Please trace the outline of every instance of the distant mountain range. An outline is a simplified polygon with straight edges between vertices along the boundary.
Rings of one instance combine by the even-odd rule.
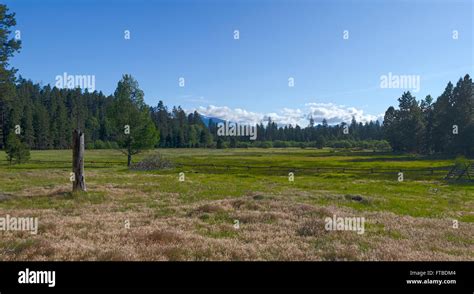
[[[215,123],[221,123],[219,122],[225,123],[226,121],[219,118],[206,116],[201,114],[200,115],[202,120],[206,126],[209,126],[209,121],[212,120],[214,124]]]

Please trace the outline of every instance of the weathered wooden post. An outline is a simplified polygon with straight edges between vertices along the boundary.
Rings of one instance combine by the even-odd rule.
[[[73,170],[74,176],[73,187],[73,191],[86,191],[86,187],[84,173],[84,152],[85,148],[84,143],[84,133],[77,129],[73,131]]]

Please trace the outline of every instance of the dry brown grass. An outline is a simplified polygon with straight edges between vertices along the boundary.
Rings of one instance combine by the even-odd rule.
[[[192,203],[183,203],[173,195],[165,194],[142,195],[147,201],[134,204],[133,209],[124,209],[123,199],[130,195],[130,191],[120,186],[103,187],[110,200],[97,204],[80,205],[61,210],[55,209],[17,209],[13,210],[0,209],[0,215],[39,215],[39,232],[37,236],[26,232],[1,232],[0,251],[0,260],[474,260],[474,224],[461,222],[458,229],[453,229],[451,219],[417,218],[385,212],[364,212],[336,206],[316,206],[298,202],[298,195],[269,195],[251,194],[243,197],[220,200],[205,200]],[[357,216],[366,218],[365,234],[359,236],[356,232],[325,231],[324,226],[324,217],[335,215],[340,216]],[[40,192],[44,195],[53,195],[64,187]],[[240,229],[233,228],[233,220],[240,220]],[[159,211],[165,208],[172,212],[161,215]],[[150,203],[156,203],[166,206],[150,207]],[[125,226],[126,220],[130,223],[130,229]]]
[[[15,194],[16,196],[25,197],[32,197],[32,195],[37,196],[52,196],[50,197],[59,196],[63,196],[67,193],[71,191],[71,185],[65,185],[67,184],[63,185],[57,186],[53,188],[45,187],[35,187],[24,189],[22,191]]]

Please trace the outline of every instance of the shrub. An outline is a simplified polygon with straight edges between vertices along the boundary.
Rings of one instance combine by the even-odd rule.
[[[141,162],[135,163],[131,165],[131,169],[136,170],[157,170],[161,169],[172,168],[173,164],[169,160],[164,158],[161,154],[157,153],[145,157]]]
[[[292,147],[300,147],[300,146],[299,142],[293,141],[288,141],[288,142],[291,148]]]
[[[230,145],[229,142],[225,141],[223,141],[222,146],[222,148],[226,149],[229,148]]]
[[[314,147],[320,149],[321,149],[326,145],[326,141],[325,141],[324,137],[319,137],[313,144]]]
[[[112,142],[108,142],[108,149],[119,149],[118,143],[114,141]]]
[[[95,147],[94,145],[95,149],[107,149],[107,145],[104,141],[100,140],[96,140],[94,143]]]
[[[7,138],[6,144],[6,148],[7,160],[8,160],[10,164],[15,163],[23,163],[28,161],[30,157],[30,153],[27,145],[22,142],[21,141],[15,133],[11,132]]]
[[[262,141],[260,142],[255,142],[254,145],[255,147],[262,148],[271,148],[273,147],[272,142],[268,141]]]
[[[237,148],[249,148],[250,145],[251,147],[251,143],[247,142],[237,142]]]
[[[382,141],[376,141],[375,145],[375,149],[383,151],[391,151],[392,149],[388,141],[384,140],[380,140]]]
[[[212,148],[216,149],[217,147],[217,146],[216,142],[212,142],[206,145],[202,144],[201,147],[205,147]]]
[[[469,164],[469,160],[467,159],[463,156],[457,156],[455,160],[455,165],[458,169],[462,169],[467,167]]]
[[[278,148],[285,148],[290,147],[290,143],[286,141],[282,141],[278,140],[274,142],[273,143],[273,147]]]
[[[338,140],[340,141],[336,141],[332,142],[331,147],[336,148],[351,148],[352,146],[351,142],[348,140]]]
[[[224,141],[220,138],[217,139],[216,148],[219,149],[223,149],[224,147],[223,142]]]

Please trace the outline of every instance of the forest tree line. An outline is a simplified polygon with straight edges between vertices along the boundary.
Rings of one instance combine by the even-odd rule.
[[[14,91],[15,95],[8,104],[4,129],[4,135],[1,143],[3,147],[9,133],[14,131],[16,126],[20,126],[22,141],[32,149],[63,149],[70,148],[72,131],[75,127],[84,130],[86,142],[89,148],[113,148],[117,147],[115,136],[117,132],[114,121],[118,117],[123,116],[123,111],[114,110],[117,104],[120,85],[114,95],[107,96],[97,91],[89,93],[80,89],[60,89],[47,85],[43,87],[21,77],[17,81]],[[159,134],[155,147],[179,148],[192,147],[210,147],[210,148],[247,146],[252,143],[247,137],[217,137],[217,122],[212,117],[206,125],[198,112],[187,113],[179,106],[170,109],[164,105],[163,101],[159,101],[156,107],[150,107],[143,102],[143,93],[140,98],[128,107],[142,108],[149,116]],[[312,142],[316,145],[339,140],[383,140],[383,132],[381,124],[377,121],[364,124],[353,119],[351,123],[347,124],[348,134],[343,133],[345,123],[330,126],[325,119],[318,125],[311,118],[307,127],[301,127],[297,125],[279,126],[269,118],[265,123],[257,124],[257,139],[255,145],[259,142],[278,142],[276,147],[283,147],[292,142]],[[132,77],[125,75],[124,78],[136,84]],[[127,121],[121,123],[126,126]]]
[[[379,121],[358,122],[353,118],[349,125],[343,122],[336,125],[329,125],[325,119],[317,125],[311,117],[307,126],[290,125],[280,126],[270,119],[257,125],[257,139],[254,143],[245,137],[217,137],[217,122],[211,118],[206,125],[198,112],[186,113],[180,106],[169,109],[161,100],[155,107],[147,106],[143,100],[143,93],[137,94],[140,90],[136,81],[131,76],[125,75],[114,94],[107,96],[100,92],[89,93],[80,89],[60,89],[47,85],[43,87],[21,77],[16,82],[13,91],[14,97],[8,102],[3,133],[7,135],[19,125],[21,129],[21,140],[32,149],[59,149],[70,148],[72,130],[77,127],[85,132],[85,139],[88,148],[118,148],[116,134],[121,132],[120,126],[128,124],[126,120],[119,123],[113,121],[118,117],[123,117],[124,110],[116,110],[120,95],[125,95],[123,99],[132,101],[131,105],[126,105],[124,109],[137,108],[149,118],[157,132],[154,147],[179,148],[205,147],[212,148],[239,147],[325,147],[363,147],[371,142],[382,148],[387,148],[386,139],[394,151],[410,152],[423,154],[442,153],[473,155],[474,123],[472,90],[473,86],[471,78],[467,75],[459,80],[455,86],[450,81],[444,92],[434,101],[430,95],[419,101],[409,92],[405,92],[398,100],[398,108],[389,107],[385,114],[383,126]],[[133,93],[120,93],[120,84],[123,80],[133,84]],[[7,136],[3,136],[1,142],[3,147]]]
[[[80,89],[60,89],[47,85],[42,87],[38,84],[20,77],[16,83],[15,96],[9,103],[4,132],[7,135],[15,130],[15,126],[20,125],[22,141],[32,149],[61,149],[70,148],[72,130],[77,127],[85,132],[85,140],[90,148],[113,148],[117,146],[114,138],[115,130],[112,121],[124,112],[113,112],[114,105],[118,103],[117,93],[107,96],[100,92],[89,93]],[[144,104],[143,98],[138,103],[142,106],[133,105],[129,107],[145,108],[159,133],[159,139],[154,147],[180,148],[191,147],[218,147],[218,145],[233,147],[242,146],[242,142],[251,143],[250,139],[243,137],[217,137],[217,121],[210,119],[207,126],[197,111],[188,114],[179,106],[168,109],[161,100],[156,107],[151,107]],[[270,119],[257,125],[257,141],[272,142],[325,142],[339,140],[383,140],[383,133],[381,125],[378,121],[364,124],[353,119],[351,123],[347,124],[348,134],[343,134],[344,123],[329,126],[326,120],[316,125],[313,119],[309,120],[308,126],[302,127],[295,125],[279,126]],[[132,79],[129,75],[123,76]]]

